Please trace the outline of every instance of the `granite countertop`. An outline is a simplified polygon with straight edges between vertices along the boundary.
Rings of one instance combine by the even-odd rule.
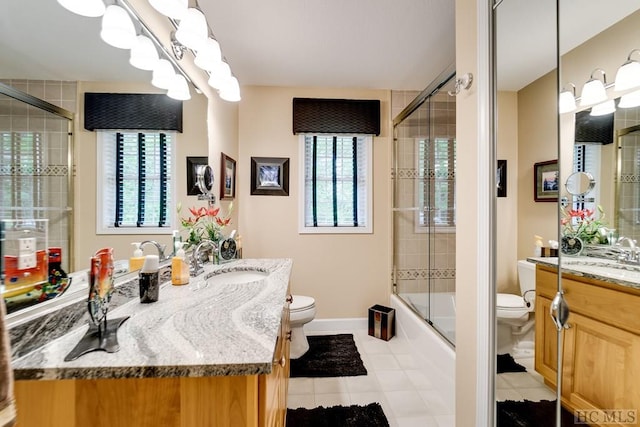
[[[562,256],[561,267],[563,272],[574,275],[602,281],[638,290],[640,290],[640,265],[636,265],[620,263],[614,260],[587,256]],[[528,257],[528,261],[557,269],[558,265],[558,257]]]
[[[251,375],[271,373],[276,342],[283,307],[285,303],[292,264],[291,259],[242,259],[222,265],[206,266],[205,272],[184,286],[172,286],[169,280],[162,285],[158,302],[142,305],[137,297],[109,312],[108,319],[130,316],[118,330],[119,351],[115,353],[96,351],[84,355],[74,361],[64,362],[64,358],[76,345],[88,329],[86,323],[32,351],[11,360],[16,380],[43,379],[143,378],[148,377]],[[224,273],[236,271],[256,271],[265,273],[265,277],[245,283],[224,279]]]

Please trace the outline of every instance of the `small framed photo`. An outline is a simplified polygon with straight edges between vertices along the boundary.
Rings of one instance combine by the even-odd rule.
[[[559,193],[559,172],[557,160],[551,160],[534,164],[534,200],[537,202],[553,202],[557,201]]]
[[[497,197],[507,197],[507,160],[497,160],[496,182],[497,192]]]
[[[261,157],[251,157],[251,195],[262,195],[285,196],[289,196],[289,158]]]
[[[221,153],[221,169],[220,200],[232,200],[235,198],[236,178],[236,161],[223,153]]]
[[[206,166],[208,163],[208,157],[204,156],[205,157],[186,157],[186,169],[187,195],[197,195],[202,194],[198,186],[197,171],[199,166]]]

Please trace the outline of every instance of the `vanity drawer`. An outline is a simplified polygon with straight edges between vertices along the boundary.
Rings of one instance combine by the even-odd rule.
[[[636,334],[640,334],[640,296],[632,291],[626,292],[606,286],[595,280],[563,274],[562,281],[565,298],[571,311]],[[538,268],[536,272],[536,289],[538,294],[552,300],[557,291],[557,273]],[[571,323],[571,316],[568,322]]]

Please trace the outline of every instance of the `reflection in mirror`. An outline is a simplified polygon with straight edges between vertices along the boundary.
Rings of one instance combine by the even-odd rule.
[[[568,193],[574,196],[583,196],[593,189],[595,186],[595,180],[592,175],[588,172],[573,172],[567,179],[565,183],[566,188]]]

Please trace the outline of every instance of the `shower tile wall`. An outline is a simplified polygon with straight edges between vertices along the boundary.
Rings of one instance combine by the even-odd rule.
[[[426,229],[416,226],[417,212],[404,209],[418,206],[416,198],[419,175],[416,154],[416,139],[428,137],[429,128],[428,103],[425,103],[398,127],[397,139],[397,167],[395,208],[401,208],[394,213],[394,233],[396,280],[399,294],[424,294],[428,292],[455,292],[455,233],[426,233]],[[455,98],[448,96],[444,91],[432,97],[431,102],[432,112],[431,123],[434,136],[445,138],[455,138]],[[412,91],[393,91],[392,96],[392,110],[395,117],[420,93]],[[429,279],[431,279],[431,289],[429,289]]]
[[[68,170],[68,121],[8,97],[0,96],[0,132],[22,132],[39,133],[43,147],[41,168],[36,171],[0,160],[0,179],[9,180],[22,176],[38,176],[42,187],[42,207],[48,209],[34,214],[44,218],[49,218],[49,246],[61,246],[63,251],[63,268],[68,269],[69,253],[69,219],[66,209],[69,205],[67,190]],[[76,112],[76,97],[77,87],[76,82],[4,79],[0,81],[19,90],[72,112]],[[2,218],[7,217],[7,211],[2,209]]]
[[[640,220],[640,207],[638,204],[640,189],[640,135],[636,132],[623,137],[622,152],[618,154],[622,156],[620,179],[619,196],[618,195],[619,206],[618,210],[619,214],[618,229],[619,236],[625,236],[640,240],[640,235],[637,231]],[[615,114],[614,127],[617,130],[624,129],[636,126],[640,123],[640,107],[625,109],[618,108]]]

